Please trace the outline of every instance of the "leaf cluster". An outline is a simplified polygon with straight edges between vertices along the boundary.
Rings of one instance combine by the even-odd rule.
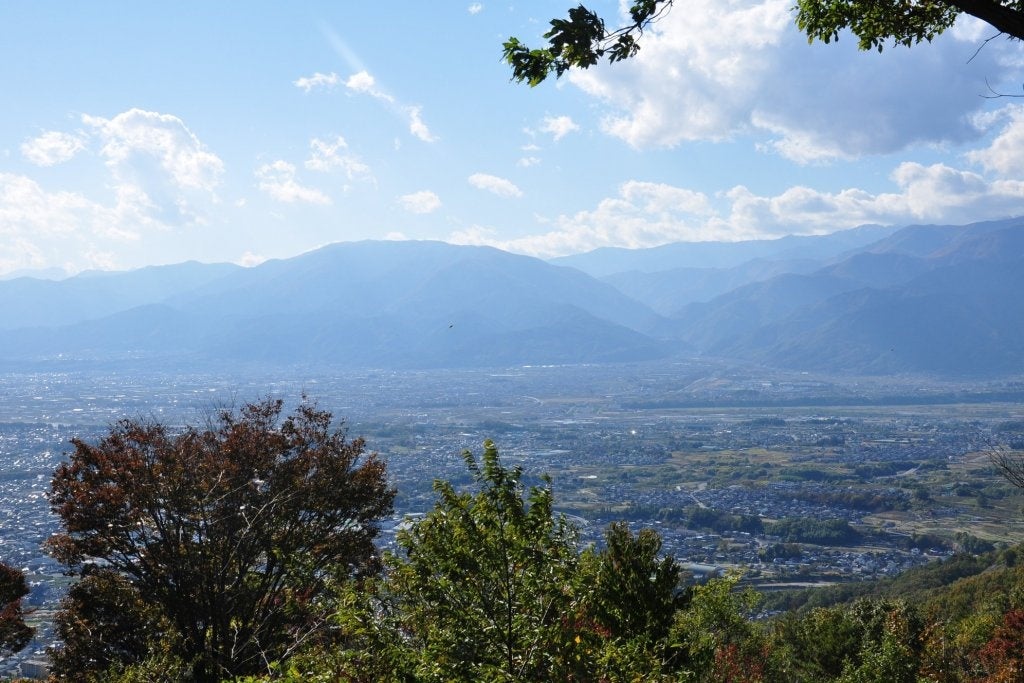
[[[796,21],[798,28],[808,36],[809,43],[818,40],[828,44],[838,39],[841,31],[849,29],[857,38],[859,49],[882,51],[886,44],[909,46],[923,42],[930,42],[938,35],[952,26],[961,10],[946,0],[798,0]]]
[[[33,629],[26,624],[24,620],[25,613],[22,604],[22,598],[30,593],[24,574],[20,571],[0,562],[0,657],[6,653],[18,652],[27,645],[33,634]]]
[[[569,9],[567,19],[555,18],[550,21],[551,28],[542,36],[547,42],[547,47],[532,49],[513,36],[503,43],[503,57],[512,68],[514,80],[536,86],[552,74],[560,78],[570,67],[589,68],[603,59],[613,63],[635,56],[640,48],[638,39],[646,28],[671,6],[673,0],[636,0],[629,9],[631,23],[609,33],[604,21],[598,14],[582,5]]]
[[[449,482],[434,482],[439,499],[433,512],[397,536],[402,555],[391,555],[389,585],[405,629],[423,655],[417,665],[418,672],[443,679],[456,663],[465,667],[468,677],[479,680],[502,676],[535,681],[547,667],[548,643],[564,641],[564,616],[577,608],[571,578],[578,559],[575,549],[575,531],[562,518],[553,516],[550,486],[534,486],[524,491],[519,468],[505,469],[499,462],[497,448],[487,441],[480,463],[469,451],[462,454],[479,490],[474,493],[456,491]]]

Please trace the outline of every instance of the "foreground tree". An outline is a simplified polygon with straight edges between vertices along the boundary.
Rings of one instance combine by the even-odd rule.
[[[331,428],[331,415],[307,403],[282,420],[282,401],[267,400],[245,406],[238,414],[226,410],[202,428],[169,429],[164,425],[134,420],[120,421],[95,445],[77,439],[69,461],[58,468],[52,480],[51,505],[65,529],[48,543],[52,554],[78,574],[87,575],[99,564],[101,572],[83,581],[69,596],[58,619],[68,636],[83,626],[87,635],[69,640],[68,649],[54,657],[58,676],[80,679],[83,671],[133,664],[154,655],[146,632],[155,632],[198,682],[267,671],[269,662],[286,660],[297,645],[324,633],[327,587],[337,577],[364,577],[378,572],[379,563],[374,544],[380,518],[391,512],[394,491],[387,486],[384,464],[373,454],[365,455],[362,439],[346,440],[345,431]]]
[[[789,680],[780,674],[781,667],[760,624],[751,620],[752,613],[761,598],[752,588],[739,589],[739,574],[731,574],[726,577],[709,581],[690,590],[685,607],[676,613],[670,636],[673,658],[672,667],[684,674],[681,678],[687,681],[709,681],[735,683],[754,683]]]
[[[93,570],[70,588],[54,621],[55,630],[61,641],[62,646],[50,652],[51,667],[62,677],[82,681],[99,680],[109,673],[136,665],[160,651],[169,654],[174,644],[173,630],[157,605],[147,604],[133,584],[119,573],[108,569]]]
[[[30,592],[24,575],[21,571],[0,562],[0,657],[19,651],[27,645],[34,631],[24,622],[24,611],[22,605],[22,598]]]
[[[990,461],[1000,474],[1016,487],[1024,489],[1024,452],[1003,445],[994,445],[987,449]]]
[[[777,635],[791,653],[790,676],[793,681],[837,681],[841,683],[871,683],[878,681],[897,683],[915,683],[918,679],[923,631],[923,623],[915,608],[903,601],[890,599],[861,599],[854,602],[826,608],[817,608],[807,613],[790,613],[777,623]]]
[[[593,589],[588,612],[609,635],[618,638],[643,638],[650,642],[662,640],[668,635],[680,598],[678,591],[682,574],[681,566],[670,556],[660,556],[663,541],[654,529],[643,529],[633,535],[625,522],[612,523],[605,531],[605,547],[594,554],[596,561],[593,578],[587,582]]]
[[[521,470],[502,466],[496,446],[488,441],[479,460],[467,451],[463,456],[474,481],[468,490],[459,491],[446,481],[435,482],[438,499],[433,510],[398,534],[399,552],[386,558],[390,568],[370,592],[343,585],[338,593],[337,640],[333,647],[314,647],[291,661],[282,674],[285,681],[682,681],[727,680],[729,670],[718,659],[740,667],[764,653],[749,637],[759,631],[745,620],[750,595],[733,591],[736,579],[714,580],[705,587],[684,593],[678,585],[681,569],[672,557],[660,557],[661,541],[656,532],[646,529],[634,535],[624,523],[607,528],[604,548],[577,549],[577,530],[554,512],[550,484],[525,487]],[[762,662],[753,676],[742,680],[764,680]],[[695,628],[713,635],[700,637]]]
[[[999,32],[1015,39],[1024,39],[1024,0],[796,0],[796,24],[812,41],[817,40],[827,43],[837,40],[841,31],[848,29],[857,37],[859,48],[882,50],[886,43],[908,46],[931,40],[953,25],[959,15],[968,14],[987,22]],[[552,74],[559,77],[570,68],[589,68],[604,59],[612,63],[635,56],[640,48],[639,39],[647,28],[673,6],[675,0],[635,0],[629,8],[630,21],[618,28],[609,31],[603,18],[582,5],[569,9],[567,18],[550,20],[551,29],[543,35],[548,44],[541,48],[530,48],[513,36],[503,44],[504,57],[512,68],[514,80],[536,86]]]
[[[581,602],[574,581],[578,559],[575,530],[553,512],[550,486],[523,487],[519,468],[507,469],[500,464],[497,447],[488,440],[480,462],[467,450],[463,456],[477,487],[477,492],[457,492],[449,482],[434,483],[439,499],[433,511],[397,537],[402,554],[390,557],[389,588],[402,631],[408,634],[416,678],[427,680],[553,680],[565,677],[561,665],[568,661],[567,650],[578,644],[573,630]]]

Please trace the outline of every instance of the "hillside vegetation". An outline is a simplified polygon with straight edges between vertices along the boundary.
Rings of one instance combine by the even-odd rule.
[[[975,557],[962,555],[878,583],[762,598],[733,574],[695,583],[672,557],[663,556],[657,532],[611,523],[600,546],[580,547],[576,528],[556,512],[549,480],[527,487],[519,468],[505,466],[489,440],[480,456],[465,451],[466,485],[435,481],[436,504],[426,515],[406,522],[397,532],[397,545],[377,563],[366,556],[365,544],[346,562],[342,546],[331,550],[330,564],[306,561],[325,551],[313,538],[300,557],[283,547],[300,530],[293,524],[311,512],[289,492],[296,486],[313,486],[319,460],[359,451],[324,430],[330,417],[309,408],[277,426],[277,404],[257,404],[238,417],[225,413],[216,431],[190,431],[168,442],[159,428],[123,423],[96,447],[79,442],[75,460],[55,476],[56,500],[68,532],[55,538],[54,551],[84,575],[65,601],[57,621],[66,645],[53,653],[56,681],[464,681],[907,682],[1013,681],[1024,662],[1024,549],[1008,548]],[[371,517],[352,524],[339,497],[316,514],[339,533],[372,536],[378,527]],[[382,471],[371,457],[373,488],[363,491],[378,516],[389,508],[391,492],[380,487]],[[162,472],[184,479],[199,498],[164,498]],[[145,497],[121,498],[103,480],[146,480]],[[269,465],[255,473],[237,467],[255,447]],[[247,561],[237,566],[215,562],[245,543]],[[257,598],[251,605],[222,592],[217,586]],[[85,554],[108,558],[103,567],[81,563]],[[780,533],[807,532],[790,522],[780,522]],[[177,567],[175,557],[204,558]],[[196,467],[182,467],[184,456],[198,458]],[[272,622],[250,621],[264,613],[275,615]],[[261,521],[262,510],[273,510],[274,520]],[[202,616],[207,601],[216,612]]]

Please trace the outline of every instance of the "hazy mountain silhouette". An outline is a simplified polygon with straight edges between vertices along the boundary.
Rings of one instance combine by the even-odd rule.
[[[1024,259],[1024,220],[1012,220],[962,227],[913,225],[843,260],[806,275],[787,274],[737,289],[705,303],[686,306],[677,316],[684,338],[704,353],[739,358],[790,368],[865,373],[922,372],[949,374],[1018,374],[1024,366]]]
[[[243,269],[231,264],[202,264],[195,261],[173,265],[149,267],[127,272],[86,271],[76,276],[60,280],[21,277],[0,282],[0,330],[42,326],[60,326],[100,318],[138,306],[161,301],[180,292],[194,289]]]
[[[590,252],[552,259],[552,263],[574,267],[595,277],[604,278],[611,275],[630,272],[653,273],[683,269],[725,269],[737,267],[755,260],[786,261],[797,263],[806,260],[821,261],[849,251],[862,248],[896,232],[897,228],[868,225],[818,236],[791,235],[775,239],[741,241],[737,242],[679,242],[646,249],[600,248]]]
[[[0,299],[6,314],[0,327],[0,361],[11,363],[59,358],[117,361],[130,358],[172,363],[313,363],[343,366],[412,368],[632,361],[704,354],[796,369],[856,373],[1020,374],[1024,358],[1024,218],[966,226],[913,226],[898,230],[871,227],[836,235],[754,243],[704,245],[704,252],[731,266],[622,272],[599,280],[578,270],[485,247],[456,246],[438,242],[366,242],[333,244],[310,253],[249,268],[191,263],[119,273],[89,273],[57,282],[22,278],[0,282]],[[666,245],[652,262],[647,249],[616,261],[660,264],[674,252],[694,245]]]
[[[178,288],[154,286],[150,269],[106,275],[94,279],[118,283],[118,293],[94,286],[91,277],[72,278],[61,292],[77,305],[50,311],[42,321],[23,312],[17,329],[0,334],[0,358],[37,358],[57,356],[87,358],[141,357],[282,363],[312,362],[351,366],[442,367],[523,363],[572,363],[659,358],[675,348],[645,334],[663,322],[657,314],[613,288],[578,271],[484,247],[460,247],[437,242],[362,242],[337,244],[290,259],[268,262],[253,268],[200,269],[207,277],[196,277],[197,264],[182,264]],[[0,299],[7,285],[18,285],[28,307],[27,283],[0,283]],[[38,282],[33,282],[40,299],[54,295]]]

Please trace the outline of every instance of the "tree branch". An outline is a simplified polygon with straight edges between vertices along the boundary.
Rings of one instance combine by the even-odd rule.
[[[1019,40],[1024,38],[1024,13],[1019,9],[990,0],[947,0],[951,5],[990,24],[1004,34]]]

